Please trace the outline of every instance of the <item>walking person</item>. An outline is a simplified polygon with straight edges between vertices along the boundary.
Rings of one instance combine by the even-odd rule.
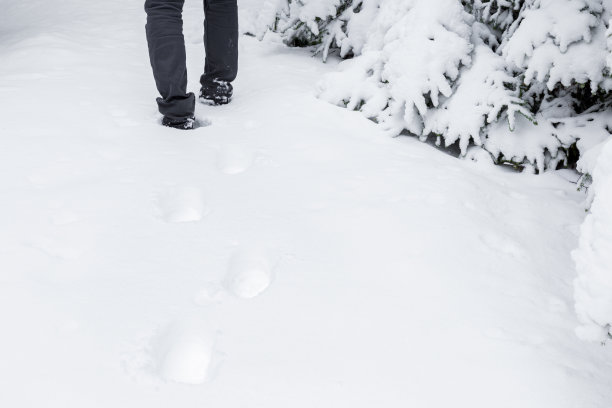
[[[156,98],[159,111],[163,116],[162,125],[178,129],[194,129],[195,94],[187,91],[187,77],[185,43],[184,43],[182,15],[184,0],[145,0],[145,9],[147,16],[146,31],[150,60],[156,85],[161,97]],[[204,24],[204,43],[206,55],[203,74],[200,79],[201,88],[199,97],[202,102],[218,105],[230,103],[233,91],[231,82],[236,78],[238,63],[238,19],[237,0],[204,0],[205,19]]]

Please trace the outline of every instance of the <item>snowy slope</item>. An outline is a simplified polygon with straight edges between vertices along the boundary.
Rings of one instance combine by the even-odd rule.
[[[32,0],[8,4],[0,25],[0,90],[2,95],[0,129],[0,395],[1,407],[311,407],[607,408],[612,397],[612,353],[609,348],[579,341],[572,331],[577,323],[572,310],[573,264],[570,257],[583,216],[582,196],[567,179],[571,174],[522,175],[459,161],[410,138],[389,138],[361,115],[315,99],[315,84],[334,64],[323,65],[306,51],[287,49],[271,37],[263,44],[250,37],[241,37],[241,65],[234,103],[225,107],[198,106],[199,121],[211,124],[188,133],[159,127],[144,39],[142,4],[122,1]],[[200,2],[189,1],[186,24],[191,90],[196,90],[202,62]],[[251,2],[243,2],[243,30],[248,29]]]

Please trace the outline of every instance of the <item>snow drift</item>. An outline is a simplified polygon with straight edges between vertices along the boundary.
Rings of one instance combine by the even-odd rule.
[[[594,182],[590,189],[595,193],[591,207],[591,211],[582,226],[579,248],[573,253],[577,268],[578,276],[574,283],[575,289],[576,310],[582,325],[577,330],[578,336],[586,340],[599,341],[606,341],[612,334],[612,187],[612,142],[608,142],[603,148],[593,172]]]

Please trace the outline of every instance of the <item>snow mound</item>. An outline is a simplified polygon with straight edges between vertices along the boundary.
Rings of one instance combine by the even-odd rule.
[[[577,269],[578,275],[574,283],[575,293],[575,306],[581,325],[577,330],[578,336],[584,340],[599,341],[605,341],[611,333],[612,321],[612,228],[612,163],[612,140],[605,145],[599,157],[598,163],[593,174],[594,182],[591,188],[595,193],[590,213],[582,226],[579,247],[573,254]]]

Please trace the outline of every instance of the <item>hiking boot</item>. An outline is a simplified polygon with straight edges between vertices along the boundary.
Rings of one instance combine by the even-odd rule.
[[[214,105],[221,105],[228,104],[231,100],[233,93],[233,88],[231,83],[222,81],[215,81],[209,85],[205,85],[201,87],[199,98],[201,102]]]
[[[168,127],[184,130],[190,130],[195,128],[195,118],[191,117],[179,119],[174,119],[164,116],[162,120],[162,125]]]

